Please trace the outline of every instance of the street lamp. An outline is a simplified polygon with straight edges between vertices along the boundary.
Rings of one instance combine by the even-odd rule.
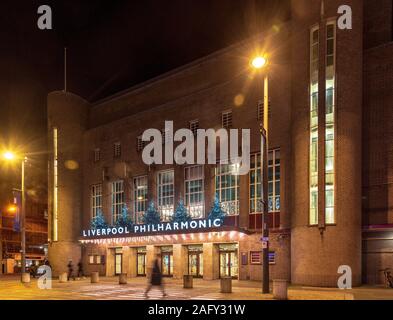
[[[268,217],[268,116],[269,106],[268,83],[268,72],[265,70],[264,77],[264,109],[263,120],[261,120],[260,128],[261,142],[261,177],[262,181],[261,196],[261,202],[263,207],[262,220],[262,261],[262,293],[267,295],[270,291],[269,284],[270,280],[269,273],[269,240]],[[257,56],[252,60],[251,64],[255,70],[262,70],[267,68],[268,60],[265,56]]]
[[[8,151],[3,154],[3,159],[7,161],[21,160],[21,196],[22,204],[20,222],[21,220],[21,269],[22,277],[26,270],[26,241],[25,218],[25,161],[28,159],[24,156],[18,157],[13,153]]]

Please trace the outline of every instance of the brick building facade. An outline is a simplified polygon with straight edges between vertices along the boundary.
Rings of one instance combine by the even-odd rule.
[[[49,258],[56,273],[65,271],[69,260],[76,262],[82,259],[87,272],[97,271],[110,276],[124,271],[131,276],[146,275],[156,254],[160,254],[164,274],[180,278],[187,272],[208,280],[227,275],[242,279],[261,280],[261,218],[258,195],[260,188],[260,141],[259,130],[263,105],[263,74],[254,71],[248,62],[258,52],[269,52],[269,188],[270,266],[272,278],[285,278],[296,284],[333,286],[337,284],[339,265],[351,266],[354,284],[380,282],[378,270],[393,263],[391,236],[393,222],[389,207],[390,115],[389,106],[392,102],[392,17],[392,1],[348,1],[353,13],[353,30],[340,30],[337,25],[339,1],[324,1],[292,0],[290,20],[281,25],[275,25],[264,33],[125,91],[92,104],[69,92],[52,92],[48,98],[48,128],[49,144],[52,155],[49,166],[49,207],[50,233]],[[142,160],[143,143],[140,138],[145,129],[164,129],[165,121],[174,121],[174,128],[207,129],[234,128],[251,130],[251,172],[246,175],[236,175],[236,168],[226,165],[145,165]],[[91,218],[101,211],[110,225],[115,223],[124,207],[128,207],[134,221],[138,223],[149,201],[154,201],[164,220],[173,213],[178,201],[182,198],[196,220],[206,218],[216,194],[228,215],[223,226],[211,230],[107,236],[83,237],[81,231],[89,229]]]

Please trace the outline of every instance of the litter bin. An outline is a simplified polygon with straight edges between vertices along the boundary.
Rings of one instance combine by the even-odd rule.
[[[68,282],[68,278],[67,273],[61,273],[59,276],[59,281],[60,283],[64,283]]]
[[[30,274],[28,273],[24,273],[21,275],[21,279],[22,283],[30,283]]]
[[[119,276],[119,284],[122,285],[127,284],[127,274],[125,273],[121,273]]]
[[[98,283],[99,281],[99,272],[92,272],[91,275],[91,283]]]
[[[225,277],[221,278],[221,293],[232,293],[232,278],[230,277]]]
[[[186,288],[193,288],[193,276],[191,275],[184,275],[183,278],[183,287]]]
[[[287,300],[288,298],[288,282],[287,280],[279,279],[275,279],[277,280],[273,280],[273,298],[279,300]]]

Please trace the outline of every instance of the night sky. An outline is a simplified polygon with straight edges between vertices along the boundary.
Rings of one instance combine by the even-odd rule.
[[[288,0],[105,0],[84,1],[80,0],[2,0],[0,16],[0,148],[10,147],[30,152],[46,154],[46,96],[50,91],[63,89],[63,72],[64,46],[68,51],[68,90],[81,96],[90,101],[94,101],[146,80],[199,58],[262,31],[265,26],[288,18]],[[37,26],[37,8],[42,4],[50,5],[53,12],[53,30],[40,31]],[[37,161],[35,172],[46,180],[46,165],[44,157]],[[7,179],[9,171],[0,166],[0,187]]]

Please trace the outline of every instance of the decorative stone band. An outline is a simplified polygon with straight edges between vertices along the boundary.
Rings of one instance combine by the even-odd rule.
[[[221,219],[201,219],[199,220],[194,220],[183,222],[172,222],[147,225],[136,225],[132,226],[131,230],[127,227],[111,227],[103,229],[91,229],[82,231],[82,239],[101,238],[126,237],[135,237],[145,235],[160,233],[181,233],[194,231],[202,232],[222,227],[223,223]]]

